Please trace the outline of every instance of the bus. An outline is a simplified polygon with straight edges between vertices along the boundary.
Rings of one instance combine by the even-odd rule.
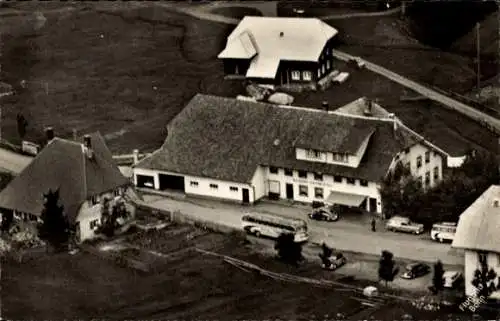
[[[448,241],[453,241],[454,236],[456,232],[457,227],[457,223],[449,222],[440,222],[442,223],[437,223],[432,226],[431,232],[431,236],[432,240],[441,242]]]
[[[285,233],[293,234],[295,242],[300,243],[308,241],[307,223],[304,220],[296,219],[273,215],[248,213],[243,216],[241,220],[243,230],[258,237],[261,236],[266,236],[272,238],[277,238],[280,234]]]

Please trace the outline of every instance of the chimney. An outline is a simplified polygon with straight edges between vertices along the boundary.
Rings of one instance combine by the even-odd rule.
[[[74,129],[72,131],[73,140],[76,141],[78,140],[77,131],[78,130]]]
[[[45,130],[46,135],[47,143],[51,142],[54,138],[54,132],[53,127],[47,127]]]
[[[280,35],[280,38],[284,36],[284,32],[280,32],[279,37]]]
[[[329,105],[328,101],[323,101],[322,104],[322,109],[327,112],[329,111]]]
[[[89,159],[92,159],[93,157],[93,152],[91,143],[91,139],[90,135],[85,135],[83,139],[84,143],[84,151],[86,155]]]
[[[139,151],[138,149],[134,149],[133,152],[133,163],[134,165],[138,163],[139,159]]]

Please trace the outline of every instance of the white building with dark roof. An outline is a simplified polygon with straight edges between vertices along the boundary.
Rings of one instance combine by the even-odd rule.
[[[465,250],[465,294],[472,297],[478,291],[472,282],[476,270],[481,270],[482,263],[486,264],[488,269],[492,269],[496,272],[497,276],[489,282],[494,284],[498,289],[491,294],[492,299],[500,299],[500,237],[499,233],[500,227],[500,185],[492,185],[471,205],[461,214],[452,245],[455,248]]]
[[[190,102],[168,125],[168,136],[161,148],[134,166],[134,181],[137,186],[159,190],[176,189],[192,195],[231,200],[242,203],[252,203],[264,197],[288,199],[303,202],[321,201],[351,206],[360,206],[366,210],[382,213],[382,204],[379,191],[379,184],[388,171],[400,161],[411,168],[413,174],[420,177],[423,185],[432,186],[441,180],[444,155],[430,144],[406,129],[395,119],[380,119],[339,114],[322,110],[265,104],[220,97],[198,94]]]
[[[275,85],[281,85],[295,83],[315,83],[330,73],[333,67],[332,51],[334,38],[338,31],[319,19],[313,18],[255,17],[251,16],[244,17],[228,37],[225,48],[217,57],[223,61],[226,75],[239,76],[262,84]]]

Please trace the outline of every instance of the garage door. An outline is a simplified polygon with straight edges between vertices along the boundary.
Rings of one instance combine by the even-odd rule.
[[[159,189],[162,190],[166,190],[166,189],[183,191],[184,193],[184,177],[182,176],[173,175],[159,174]]]
[[[137,175],[137,185],[138,187],[149,188],[154,188],[154,178],[153,176],[145,175]]]

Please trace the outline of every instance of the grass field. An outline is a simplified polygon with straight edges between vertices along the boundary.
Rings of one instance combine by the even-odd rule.
[[[165,269],[147,274],[135,272],[90,254],[81,252],[75,255],[60,254],[34,260],[21,264],[10,261],[2,262],[2,309],[4,318],[19,320],[105,319],[110,320],[193,320],[202,318],[207,320],[278,319],[293,320],[306,319],[310,320],[339,319],[338,313],[353,319],[367,308],[360,304],[360,294],[341,288],[318,288],[307,284],[276,281],[257,273],[247,272],[225,263],[221,258],[189,251],[164,265]],[[197,247],[240,258],[272,271],[316,278],[327,278],[333,274],[321,270],[317,264],[307,264],[298,268],[287,266],[272,258],[256,254],[254,246],[243,246],[237,237],[211,233],[199,234],[197,238],[185,239],[197,230],[193,228],[186,230],[184,225],[168,228],[166,232],[149,233],[128,240],[145,247],[167,254],[182,248]],[[439,314],[424,314],[403,303],[398,303],[396,312],[394,303],[389,299],[372,311],[380,316],[382,311],[400,320],[404,312],[417,317],[439,317]]]
[[[246,16],[263,16],[262,12],[255,8],[249,7],[235,6],[231,6],[233,7],[223,7],[217,8],[217,7],[210,10],[211,13],[220,15],[232,18],[241,19]]]
[[[164,8],[141,8],[77,10],[65,13],[45,14],[47,20],[45,26],[39,30],[34,30],[24,16],[6,17],[0,25],[3,43],[2,54],[2,79],[17,86],[19,94],[4,100],[2,132],[6,138],[17,139],[15,116],[21,111],[28,120],[28,138],[42,138],[44,126],[52,125],[60,136],[69,136],[74,128],[80,133],[99,130],[104,134],[112,151],[129,153],[134,148],[149,151],[158,147],[164,141],[164,127],[171,118],[177,114],[192,96],[198,92],[221,94],[230,94],[235,91],[230,83],[222,81],[222,67],[215,58],[229,31],[228,26],[197,20],[168,12]],[[27,88],[20,88],[19,81],[26,80]]]

